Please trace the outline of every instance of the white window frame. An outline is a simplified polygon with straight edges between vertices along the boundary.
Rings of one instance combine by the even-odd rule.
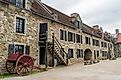
[[[15,15],[14,24],[14,33],[21,35],[26,35],[27,31],[26,26],[27,28],[27,21],[25,17],[19,15]],[[16,18],[18,17],[24,19],[25,19],[24,28],[24,33],[17,33],[16,30]]]
[[[26,51],[26,45],[28,44],[16,42],[11,42],[7,44],[13,44],[14,46],[17,45],[24,45],[24,55]],[[14,49],[14,54],[15,52],[15,47]]]

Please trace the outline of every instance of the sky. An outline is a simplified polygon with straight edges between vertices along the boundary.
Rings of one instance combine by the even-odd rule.
[[[119,29],[121,33],[121,0],[43,0],[41,1],[56,9],[70,16],[70,14],[75,13],[75,12],[79,14],[83,22],[84,23],[90,26],[98,25],[103,28],[104,31],[107,31],[113,34],[115,33],[115,29]]]

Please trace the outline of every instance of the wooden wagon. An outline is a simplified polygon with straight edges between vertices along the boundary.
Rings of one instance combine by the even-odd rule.
[[[24,55],[19,53],[13,53],[9,55],[7,60],[6,61],[6,70],[10,73],[16,73],[20,75],[26,75],[30,73],[31,73],[32,69],[33,70],[35,59],[32,57],[28,55]]]

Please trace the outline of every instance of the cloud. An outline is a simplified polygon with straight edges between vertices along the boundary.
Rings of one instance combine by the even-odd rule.
[[[114,33],[115,29],[115,28],[119,28],[121,31],[121,9],[120,11],[121,5],[121,0],[50,0],[52,1],[48,0],[44,0],[42,1],[52,6],[53,8],[53,6],[57,9],[69,15],[72,13],[76,12],[79,13],[84,23],[88,24],[92,26],[92,25],[99,24],[102,28],[103,26],[103,29],[107,31],[112,32]]]

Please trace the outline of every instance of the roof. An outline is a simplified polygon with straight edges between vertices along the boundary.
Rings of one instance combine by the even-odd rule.
[[[71,17],[53,8],[43,3],[41,4],[45,5],[53,14],[56,14],[58,18],[57,21],[62,23],[71,27],[75,27],[75,25],[70,21],[71,19]]]
[[[53,8],[37,0],[34,0],[32,4],[31,12],[34,13],[35,13],[40,16],[51,20],[62,24],[72,28],[77,28],[75,26],[71,21],[71,17]],[[87,34],[92,35],[96,37],[101,38],[102,37],[102,33],[98,31],[97,31],[93,28],[84,23],[83,24],[82,31]],[[109,39],[105,34],[104,39],[109,41]],[[53,14],[56,14],[57,16],[57,20],[55,20]],[[10,4],[10,0],[4,0],[5,1],[9,2],[7,1],[9,1]]]
[[[50,13],[48,12],[47,11],[45,8],[44,9],[42,4],[37,2],[38,1],[34,1],[32,5],[32,6],[31,10],[43,16],[45,16],[49,18],[50,19],[54,19]]]
[[[83,23],[82,31],[85,33],[92,35],[96,37],[101,38],[102,37],[102,33],[98,33],[100,32],[96,30],[86,24]]]
[[[120,32],[117,36],[116,44],[117,43],[121,43],[121,34]]]

